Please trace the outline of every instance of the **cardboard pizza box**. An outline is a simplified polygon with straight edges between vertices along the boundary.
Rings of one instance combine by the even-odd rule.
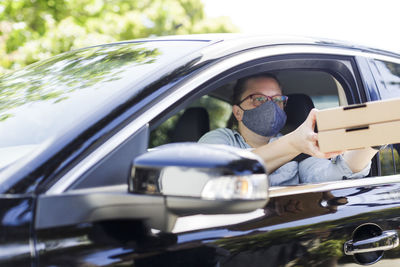
[[[400,99],[390,99],[346,106],[326,109],[318,111],[316,116],[318,131],[318,141],[321,152],[327,152],[356,149],[380,145],[395,143],[400,143]]]

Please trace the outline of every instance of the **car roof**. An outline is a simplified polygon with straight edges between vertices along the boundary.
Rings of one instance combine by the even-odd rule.
[[[230,45],[229,53],[233,53],[238,51],[242,51],[247,48],[253,48],[259,46],[281,45],[285,44],[302,45],[315,45],[335,47],[355,50],[380,54],[400,58],[400,54],[394,51],[390,51],[371,47],[356,43],[346,41],[327,38],[306,36],[288,35],[278,35],[256,34],[230,33],[211,33],[209,34],[174,35],[168,36],[152,37],[127,41],[124,42],[145,42],[168,41],[178,41],[182,42],[186,41],[209,42],[210,45],[218,44],[224,46]]]
[[[279,35],[240,34],[234,33],[216,33],[212,34],[204,34],[182,35],[149,38],[138,40],[134,40],[135,42],[172,41],[182,42],[186,41],[205,42],[209,42],[209,45],[201,49],[204,53],[203,55],[210,59],[219,58],[231,54],[249,49],[260,47],[282,45],[311,45],[331,47],[376,54],[398,58],[400,58],[399,54],[392,52],[368,47],[344,41],[321,38],[301,36]],[[210,95],[230,103],[232,96],[232,89],[234,85],[234,81],[211,92]]]

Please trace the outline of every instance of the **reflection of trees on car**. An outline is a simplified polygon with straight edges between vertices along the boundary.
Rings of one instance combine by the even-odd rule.
[[[347,231],[346,227],[355,223],[371,221],[371,218],[379,218],[373,221],[378,224],[383,225],[388,229],[393,228],[397,221],[390,219],[396,208],[392,209],[373,211],[368,214],[351,216],[344,218],[327,220],[323,215],[315,218],[321,223],[307,224],[301,225],[301,220],[294,221],[293,226],[276,223],[272,225],[282,225],[277,229],[266,227],[242,236],[228,236],[215,242],[218,247],[226,249],[229,253],[222,265],[234,267],[239,266],[336,266],[339,264],[354,263],[352,257],[345,256],[343,252],[343,244],[352,238]],[[395,259],[399,257],[400,253],[400,246],[394,249],[386,251],[384,257]],[[233,227],[232,232],[237,228]]]
[[[64,100],[68,98],[68,94],[78,90],[98,85],[102,87],[106,87],[105,83],[117,80],[123,78],[126,71],[130,69],[125,66],[129,64],[134,66],[153,63],[161,53],[156,49],[147,49],[138,45],[122,45],[115,47],[101,47],[75,51],[63,54],[52,59],[39,64],[35,64],[25,69],[3,77],[0,81],[0,92],[2,95],[2,100],[0,103],[0,122],[13,115],[9,113],[2,114],[3,110],[8,110],[32,102],[50,100],[57,102]]]
[[[261,232],[255,232],[244,237],[240,236],[227,238],[216,241],[219,247],[225,248],[230,253],[223,266],[240,266],[235,264],[237,262],[248,265],[260,266],[264,264],[267,266],[286,266],[287,263],[291,266],[315,266],[331,262],[336,262],[338,258],[343,256],[342,246],[345,241],[344,233],[340,231],[341,225],[336,222],[329,223],[323,223],[317,228],[307,225],[297,227]],[[331,229],[331,231],[325,231],[322,229]],[[306,251],[311,252],[306,255]],[[265,264],[267,259],[268,264]]]
[[[310,224],[303,224],[305,225],[276,229],[269,229],[269,226],[277,225],[281,225],[292,222],[299,222],[305,218],[322,218],[322,216],[336,213],[338,206],[347,204],[347,199],[344,197],[337,197],[329,192],[319,193],[306,194],[302,196],[286,196],[273,199],[268,204],[265,209],[265,217],[236,226],[231,227],[231,231],[244,230],[250,230],[256,228],[265,230],[263,231],[254,231],[251,235],[232,237],[227,238],[216,241],[217,244],[230,252],[230,256],[227,261],[227,266],[237,266],[228,262],[241,261],[236,257],[241,257],[246,254],[251,254],[253,262],[245,262],[248,264],[260,265],[268,257],[268,266],[281,266],[291,262],[297,264],[305,264],[310,261],[317,265],[327,261],[336,261],[337,258],[343,256],[342,245],[345,241],[340,230],[346,222],[337,220],[333,220],[314,225]],[[299,255],[304,255],[307,250],[312,253],[305,258],[299,257]]]

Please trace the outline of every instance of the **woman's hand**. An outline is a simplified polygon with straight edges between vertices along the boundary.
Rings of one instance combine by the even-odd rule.
[[[281,137],[274,141],[254,149],[252,151],[263,159],[267,167],[267,173],[271,173],[284,164],[292,160],[301,153],[307,154],[319,158],[332,158],[342,154],[352,172],[357,172],[365,168],[377,151],[371,148],[362,149],[353,151],[340,151],[325,153],[321,152],[318,145],[318,134],[314,132],[316,121],[317,108],[310,111],[310,112],[306,120],[294,131]]]
[[[315,157],[322,158],[331,158],[343,153],[345,151],[340,151],[325,153],[321,152],[318,145],[318,134],[314,132],[316,121],[316,114],[318,110],[314,108],[310,112],[306,120],[295,130],[291,133],[292,137],[291,144],[295,150],[299,153],[304,153]]]
[[[252,151],[263,159],[267,167],[267,173],[271,173],[284,164],[292,160],[301,153],[304,153],[315,157],[324,158],[331,158],[343,153],[342,151],[326,153],[323,153],[319,150],[317,133],[314,132],[314,129],[316,121],[316,114],[319,110],[312,109],[307,118],[302,125],[292,132],[281,137],[267,144],[256,148]]]

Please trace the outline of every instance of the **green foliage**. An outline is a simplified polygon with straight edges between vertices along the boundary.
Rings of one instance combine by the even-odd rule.
[[[212,97],[207,96],[203,96],[191,105],[193,107],[203,107],[208,111],[210,120],[210,129],[212,130],[223,127],[226,127],[227,122],[232,112],[232,108],[231,105],[225,102]]]
[[[381,167],[381,175],[392,175],[398,173],[399,173],[400,167],[400,160],[399,155],[396,149],[393,149],[393,152],[390,145],[384,149],[380,151],[379,156]],[[396,169],[396,173],[395,171],[394,166],[395,164]]]
[[[103,43],[154,36],[218,32],[231,32],[236,30],[227,18],[207,19],[204,14],[201,0],[1,0],[0,5],[0,73],[10,69],[15,69],[48,57],[73,49]]]
[[[151,132],[150,136],[150,140],[149,147],[151,148],[155,147],[172,142],[172,138],[173,130],[174,129],[179,117],[183,114],[183,110],[177,114],[173,116],[160,125],[158,128]]]

